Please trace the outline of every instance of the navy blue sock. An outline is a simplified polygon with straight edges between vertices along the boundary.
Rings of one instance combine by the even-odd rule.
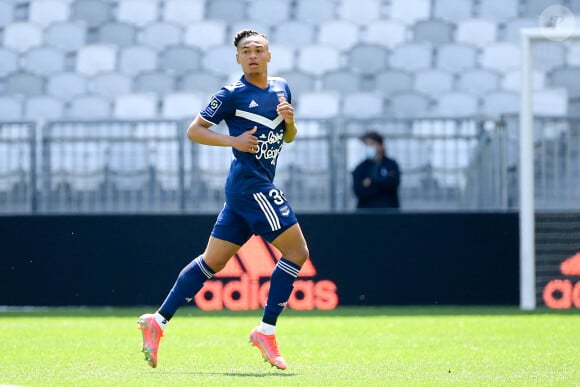
[[[273,271],[271,278],[270,287],[262,321],[265,323],[272,325],[276,325],[278,317],[283,310],[293,290],[293,284],[298,274],[301,267],[298,265],[284,258],[281,258],[276,265]]]
[[[195,295],[202,287],[205,281],[211,278],[215,273],[205,262],[202,256],[199,256],[182,269],[173,287],[167,296],[165,300],[159,309],[159,313],[168,321],[172,318],[178,308],[191,301]]]

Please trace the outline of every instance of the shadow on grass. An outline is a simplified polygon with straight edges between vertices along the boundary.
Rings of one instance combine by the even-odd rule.
[[[196,372],[193,371],[184,373],[189,375],[204,376],[222,376],[236,378],[284,378],[297,376],[299,374],[293,373],[288,373],[284,372],[276,373],[262,373],[240,372]],[[175,373],[173,372],[167,371],[165,372],[157,372],[157,373],[170,375]]]

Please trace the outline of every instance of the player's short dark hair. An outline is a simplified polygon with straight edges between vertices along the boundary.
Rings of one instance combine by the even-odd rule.
[[[266,35],[250,29],[243,29],[235,34],[233,39],[233,43],[236,48],[241,40],[248,37],[253,36],[260,36],[268,40],[268,39]]]
[[[361,141],[370,140],[375,142],[381,145],[383,145],[384,141],[384,139],[382,135],[377,132],[373,131],[371,131],[362,135],[360,138]]]

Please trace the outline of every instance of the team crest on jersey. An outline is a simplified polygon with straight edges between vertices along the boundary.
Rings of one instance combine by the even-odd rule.
[[[205,112],[209,117],[213,117],[222,104],[222,101],[216,97],[213,97],[209,104],[208,105],[205,110]]]

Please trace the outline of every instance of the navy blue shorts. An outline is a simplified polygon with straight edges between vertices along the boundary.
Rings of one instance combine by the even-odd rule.
[[[297,223],[297,217],[281,191],[273,186],[265,190],[250,194],[238,194],[226,193],[226,202],[216,221],[211,234],[214,237],[242,246],[253,234],[262,236],[270,243],[289,227]]]

